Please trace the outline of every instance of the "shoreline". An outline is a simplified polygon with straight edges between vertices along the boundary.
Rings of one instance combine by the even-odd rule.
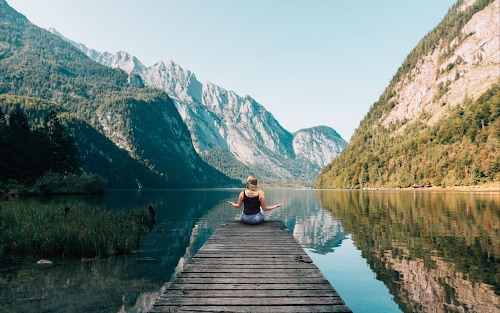
[[[500,182],[493,182],[489,183],[475,185],[463,186],[449,186],[445,187],[437,186],[423,186],[417,185],[420,187],[412,187],[414,186],[406,187],[380,187],[366,188],[360,189],[365,191],[372,190],[411,190],[416,191],[420,190],[425,191],[500,191]]]

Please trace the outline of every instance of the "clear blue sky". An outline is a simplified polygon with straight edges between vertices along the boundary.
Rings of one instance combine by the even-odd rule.
[[[372,103],[377,100],[405,58],[423,36],[438,25],[455,0],[411,0],[305,1],[252,0],[247,1],[219,0],[160,1],[100,0],[71,1],[65,0],[6,0],[10,5],[40,27],[53,27],[66,37],[102,52],[126,51],[135,56],[147,66],[168,58],[194,73],[200,82],[209,81],[242,96],[249,95],[271,112],[284,128],[291,132],[318,125],[328,125],[336,130],[348,141]]]

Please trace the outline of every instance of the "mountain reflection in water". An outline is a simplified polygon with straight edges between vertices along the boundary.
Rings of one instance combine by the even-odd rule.
[[[153,203],[158,221],[141,240],[141,247],[135,254],[128,256],[119,256],[98,260],[84,262],[80,259],[47,256],[11,255],[0,257],[0,292],[2,296],[0,303],[0,312],[146,312],[152,305],[167,282],[172,280],[185,266],[224,220],[238,219],[241,211],[230,206],[227,201],[235,201],[242,190],[235,189],[194,189],[190,190],[110,190],[102,197],[54,197],[43,199],[26,199],[17,201],[39,201],[58,204],[62,207],[75,203],[84,202],[105,207],[109,210],[120,210],[136,207],[146,207],[148,203]],[[318,253],[327,253],[340,244],[346,235],[338,220],[333,219],[330,213],[321,209],[313,191],[268,190],[265,195],[269,203],[286,203],[286,209],[276,210],[266,213],[266,219],[283,220],[302,246],[312,249]],[[42,266],[35,264],[41,258],[50,259],[55,265]]]
[[[500,273],[500,195],[487,193],[444,193],[400,191],[265,190],[268,204],[285,203],[283,207],[266,213],[267,220],[282,220],[311,257],[354,312],[499,312]],[[149,202],[154,205],[158,221],[141,240],[141,248],[134,254],[84,262],[80,259],[26,255],[9,255],[0,257],[0,312],[147,312],[167,282],[172,280],[185,266],[224,220],[238,220],[241,211],[230,206],[227,201],[236,201],[240,189],[150,190],[110,190],[102,197],[53,197],[49,199],[26,199],[17,201],[42,201],[65,205],[82,201],[105,207],[109,210],[122,210],[134,207],[146,207]],[[53,260],[54,265],[42,266],[35,264],[41,258]]]
[[[460,193],[404,192],[329,191],[316,194],[324,209],[330,211],[334,217],[339,218],[346,231],[351,234],[355,244],[376,274],[376,278],[384,282],[403,312],[500,312],[500,195],[496,193]]]

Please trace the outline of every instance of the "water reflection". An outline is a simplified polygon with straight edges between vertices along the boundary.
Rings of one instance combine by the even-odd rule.
[[[403,312],[500,312],[500,204],[500,196],[496,193],[441,193],[419,192],[342,192],[329,191],[316,194],[321,204],[335,216],[352,236],[356,246],[360,250],[379,280],[383,281],[393,295],[396,302]]]
[[[354,191],[266,190],[266,199],[269,204],[285,203],[284,207],[266,213],[266,219],[282,220],[354,312],[393,312],[499,312],[500,274],[500,195],[496,193],[457,193]],[[228,200],[235,201],[241,189],[198,189],[191,190],[112,190],[99,197],[54,197],[47,199],[28,199],[23,201],[42,201],[65,205],[81,201],[104,206],[109,210],[121,210],[154,204],[158,222],[141,241],[141,248],[133,255],[83,263],[80,259],[57,258],[46,256],[4,256],[0,258],[0,312],[145,312],[152,305],[165,283],[172,280],[184,267],[224,220],[238,219],[240,211],[227,204]],[[41,267],[35,262],[42,257],[51,259],[56,266]]]
[[[92,262],[83,262],[79,259],[57,258],[46,256],[5,256],[0,259],[0,291],[2,295],[0,312],[23,312],[27,311],[46,312],[145,312],[154,302],[165,282],[171,281],[185,266],[224,220],[238,219],[241,211],[227,204],[228,200],[235,201],[242,190],[226,189],[192,190],[110,190],[104,196],[78,197],[54,197],[42,199],[26,199],[18,201],[38,201],[49,202],[64,206],[83,201],[91,204],[104,206],[109,210],[122,210],[133,207],[146,207],[149,202],[154,205],[158,220],[156,224],[142,240],[140,249],[132,256],[111,258]],[[347,235],[338,221],[332,218],[330,213],[321,209],[313,191],[268,190],[265,197],[269,203],[286,203],[286,209],[273,210],[267,214],[267,219],[283,220],[302,246],[323,254],[333,251]],[[42,267],[35,262],[43,257],[53,261],[56,266]]]

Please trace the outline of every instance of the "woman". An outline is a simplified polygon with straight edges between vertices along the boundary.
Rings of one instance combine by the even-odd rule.
[[[283,205],[283,203],[277,205],[271,206],[267,206],[265,199],[264,192],[257,188],[257,176],[252,175],[247,178],[247,185],[245,191],[241,192],[239,196],[238,203],[236,204],[230,201],[228,201],[232,206],[240,209],[244,202],[244,209],[241,215],[241,221],[248,224],[258,224],[264,222],[264,216],[263,211],[267,211],[279,207]]]

